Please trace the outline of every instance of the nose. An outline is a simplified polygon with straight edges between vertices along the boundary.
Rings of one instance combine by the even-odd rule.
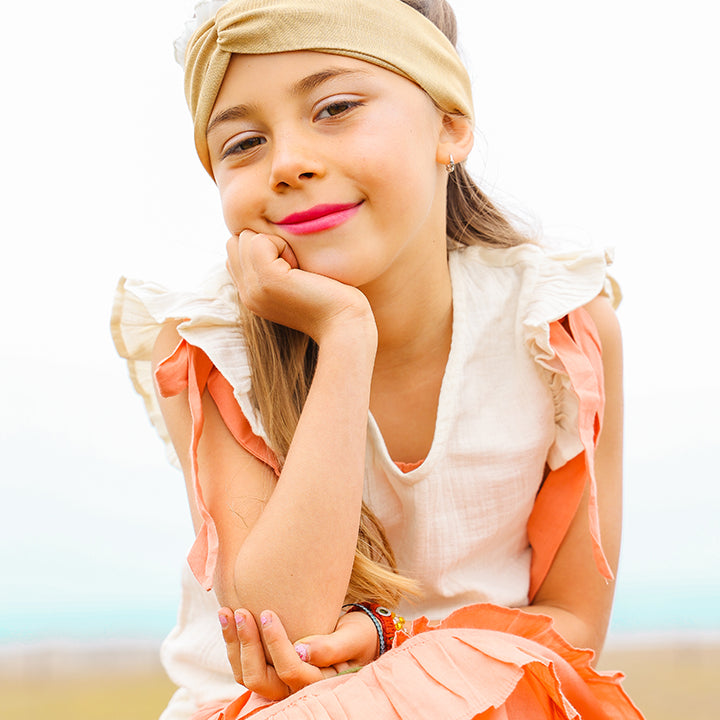
[[[286,131],[275,136],[271,155],[271,167],[269,181],[271,188],[277,191],[301,186],[311,179],[324,176],[325,168],[316,144],[305,133]]]

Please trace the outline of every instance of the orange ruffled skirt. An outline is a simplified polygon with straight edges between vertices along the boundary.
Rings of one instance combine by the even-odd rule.
[[[553,629],[551,618],[487,604],[464,607],[448,616],[440,625],[430,626],[425,617],[413,622],[411,632],[398,634],[393,649],[357,673],[342,675],[315,683],[281,701],[271,702],[248,691],[232,702],[203,707],[192,720],[238,720],[242,718],[285,720],[480,720],[642,720],[642,716],[621,687],[622,673],[599,673],[592,668],[593,651],[573,648]]]

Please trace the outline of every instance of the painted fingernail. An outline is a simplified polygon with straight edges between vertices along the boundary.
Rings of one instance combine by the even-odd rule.
[[[272,615],[268,612],[263,612],[260,617],[262,628],[269,627],[272,623]]]
[[[245,623],[245,618],[243,614],[238,610],[234,614],[236,626],[239,628],[243,627]]]
[[[308,662],[310,655],[310,649],[309,645],[303,643],[299,643],[294,646],[294,648],[299,658],[304,662]]]
[[[225,629],[228,627],[229,623],[228,619],[223,612],[219,612],[218,617],[222,628]]]

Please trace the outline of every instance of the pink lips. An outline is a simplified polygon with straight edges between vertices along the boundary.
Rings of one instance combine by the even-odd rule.
[[[363,203],[362,202],[349,204],[329,204],[319,205],[302,212],[291,214],[275,224],[292,234],[301,235],[319,232],[337,227],[347,221],[355,215]]]

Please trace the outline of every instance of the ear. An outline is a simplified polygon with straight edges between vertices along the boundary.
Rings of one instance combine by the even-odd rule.
[[[474,134],[472,125],[469,119],[460,115],[444,114],[442,120],[442,127],[438,144],[436,158],[437,162],[444,165],[450,162],[451,155],[456,163],[464,161],[468,156],[474,144]]]

